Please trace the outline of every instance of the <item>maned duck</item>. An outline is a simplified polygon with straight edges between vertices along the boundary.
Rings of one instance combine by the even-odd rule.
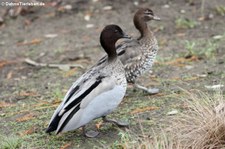
[[[99,133],[95,131],[89,133],[85,131],[84,126],[92,120],[102,117],[104,121],[111,122],[120,126],[126,125],[125,123],[119,122],[115,120],[111,120],[106,118],[106,116],[116,109],[122,100],[125,94],[127,86],[127,82],[125,76],[125,72],[124,67],[120,60],[117,57],[115,45],[116,41],[121,38],[129,38],[124,33],[120,27],[116,25],[108,25],[102,30],[100,37],[100,42],[108,56],[106,61],[92,67],[77,80],[72,86],[66,94],[62,102],[55,111],[51,119],[48,127],[46,132],[49,133],[56,130],[56,134],[63,132],[74,130],[80,127],[83,127],[83,131],[86,137],[96,137]]]

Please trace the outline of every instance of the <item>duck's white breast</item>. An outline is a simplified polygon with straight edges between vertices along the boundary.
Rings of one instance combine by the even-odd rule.
[[[82,105],[82,103],[81,102],[80,108],[70,120],[67,124],[62,131],[68,131],[73,130],[82,126],[86,124],[92,120],[106,115],[110,113],[119,105],[123,98],[125,94],[126,90],[123,85],[115,85],[112,89],[104,92],[95,97],[91,97],[93,98],[88,104]]]

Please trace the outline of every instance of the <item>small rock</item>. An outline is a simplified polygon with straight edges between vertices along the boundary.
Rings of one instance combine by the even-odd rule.
[[[197,74],[197,77],[203,78],[207,77],[207,74]]]
[[[182,9],[181,11],[180,9],[180,13],[184,14],[185,12],[186,14],[186,11]]]
[[[194,68],[194,66],[188,65],[186,65],[185,68],[189,70],[193,68]]]
[[[39,55],[39,57],[43,57],[46,53],[45,52],[41,52]]]
[[[68,10],[72,10],[72,5],[66,5],[65,4],[64,9]]]
[[[48,34],[44,35],[46,38],[54,38],[58,36],[58,34]]]
[[[94,24],[86,24],[86,28],[93,28],[94,26]]]
[[[214,38],[212,39],[220,39],[224,37],[221,35],[216,35],[212,37]]]
[[[139,5],[139,2],[138,1],[134,1],[134,5],[137,6]]]
[[[213,19],[214,17],[214,16],[211,12],[208,16],[208,19]]]
[[[168,111],[167,115],[174,115],[178,113],[178,110],[173,110],[169,112]]]
[[[225,86],[221,84],[216,84],[218,85],[210,85],[212,86],[205,85],[205,88],[212,90],[217,90],[222,88],[223,87]]]
[[[89,21],[90,19],[90,14],[86,14],[84,17],[84,20]]]
[[[164,8],[169,8],[171,7],[167,4],[162,7]]]
[[[112,8],[112,6],[107,6],[103,7],[103,10],[111,10]]]
[[[22,79],[24,80],[28,78],[25,76],[21,76],[21,80]]]

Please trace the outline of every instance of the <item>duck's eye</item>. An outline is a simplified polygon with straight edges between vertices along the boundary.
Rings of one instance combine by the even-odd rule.
[[[114,30],[114,33],[118,33],[119,31],[118,30]]]
[[[145,14],[153,14],[151,10],[147,10],[146,9]]]

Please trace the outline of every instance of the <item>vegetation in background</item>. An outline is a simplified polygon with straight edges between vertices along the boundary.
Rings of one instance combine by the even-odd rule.
[[[176,28],[183,29],[190,29],[196,27],[197,23],[197,22],[191,19],[185,18],[178,18],[178,20],[177,18],[175,22]]]

